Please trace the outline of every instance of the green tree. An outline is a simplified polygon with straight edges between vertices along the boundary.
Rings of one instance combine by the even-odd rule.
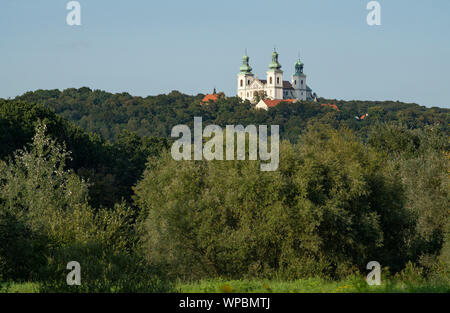
[[[368,141],[370,145],[374,147],[383,154],[386,161],[385,171],[387,176],[396,177],[404,190],[405,198],[405,207],[416,219],[416,223],[414,235],[408,243],[411,248],[409,258],[415,262],[428,259],[425,263],[430,264],[429,258],[435,258],[441,250],[444,256],[449,245],[444,243],[450,226],[449,199],[449,178],[448,174],[449,164],[448,153],[450,146],[448,138],[436,125],[427,126],[422,129],[410,129],[405,124],[379,124],[371,131]]]
[[[161,279],[161,274],[146,264],[136,251],[138,240],[134,225],[134,211],[124,203],[117,204],[111,209],[102,208],[94,211],[88,204],[88,184],[71,170],[66,169],[66,162],[70,154],[53,139],[45,135],[46,125],[40,122],[36,128],[36,133],[30,146],[18,151],[6,162],[0,160],[0,238],[5,245],[0,250],[0,268],[4,279],[31,279],[41,281],[43,291],[121,292],[126,291],[167,291],[171,286]],[[65,283],[66,265],[70,260],[75,260],[82,264],[84,270],[82,287],[71,288]]]
[[[384,264],[400,268],[405,260],[407,243],[414,228],[414,219],[404,207],[403,191],[396,181],[381,173],[384,164],[378,153],[365,147],[348,130],[336,131],[327,128],[312,129],[300,139],[300,144],[294,146],[285,141],[281,146],[279,172],[261,172],[257,161],[188,161],[176,162],[167,153],[159,159],[150,159],[144,176],[135,189],[137,205],[143,210],[141,229],[147,260],[166,266],[172,275],[184,275],[188,278],[207,277],[211,275],[231,277],[279,276],[291,279],[313,275],[340,276],[348,274],[357,268],[363,269],[369,260],[376,259]]]

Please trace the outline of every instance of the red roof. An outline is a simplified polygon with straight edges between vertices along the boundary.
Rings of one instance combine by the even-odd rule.
[[[219,94],[206,94],[202,101],[203,102],[207,102],[212,101],[214,102],[218,100],[219,96]]]
[[[286,102],[290,103],[295,102],[298,100],[296,99],[285,99],[279,100],[263,99],[264,103],[269,107],[273,107],[277,106],[280,102]]]
[[[332,108],[338,111],[340,111],[336,104],[327,104],[323,103],[323,104],[320,105],[323,106],[327,106]]]
[[[287,81],[283,81],[283,87],[284,89],[288,89],[293,88],[291,82]]]

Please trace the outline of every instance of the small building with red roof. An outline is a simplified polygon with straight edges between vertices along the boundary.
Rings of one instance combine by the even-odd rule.
[[[216,93],[216,90],[215,87],[212,94],[206,94],[202,100],[202,103],[209,103],[210,101],[215,102],[222,96],[224,96],[224,94],[222,92]]]
[[[268,109],[268,108],[277,106],[279,103],[283,102],[292,103],[300,100],[295,99],[279,99],[275,100],[271,99],[262,99],[256,104],[255,108],[258,109],[263,109],[267,111]]]
[[[209,101],[216,102],[218,100],[219,96],[218,94],[206,94],[202,100],[203,103],[208,103]]]

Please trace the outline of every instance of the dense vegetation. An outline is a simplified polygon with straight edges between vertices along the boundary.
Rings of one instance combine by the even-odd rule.
[[[150,96],[145,98],[132,96],[127,93],[113,94],[84,87],[79,89],[53,90],[41,90],[26,93],[16,99],[31,103],[39,103],[54,110],[57,114],[81,127],[88,132],[99,134],[106,140],[115,141],[125,129],[140,136],[160,137],[169,138],[172,127],[178,124],[192,125],[194,116],[202,116],[204,124],[214,124],[222,126],[229,124],[280,125],[281,137],[294,142],[308,124],[318,122],[328,124],[336,128],[345,126],[362,134],[367,134],[368,128],[376,123],[396,121],[410,128],[422,128],[426,125],[438,124],[440,128],[448,130],[449,109],[427,108],[418,105],[391,101],[385,102],[352,101],[348,102],[335,100],[319,99],[318,103],[306,102],[291,104],[283,103],[267,112],[263,110],[254,110],[248,101],[242,102],[237,97],[221,98],[218,102],[207,105],[200,105],[203,95],[191,96],[174,91],[166,95]],[[329,103],[336,104],[340,111],[320,105]],[[354,119],[368,113],[370,118],[362,120]]]
[[[450,286],[449,157],[448,124],[450,110],[395,102],[340,101],[320,99],[318,103],[283,103],[267,112],[254,110],[250,103],[229,97],[207,105],[200,104],[203,95],[189,96],[175,91],[167,95],[143,98],[82,88],[31,92],[12,100],[0,100],[0,260],[0,281],[18,281],[37,282],[41,291],[176,291],[175,282],[208,279],[282,280],[286,282],[309,279],[345,280],[365,272],[367,261],[376,260],[402,281],[410,282],[412,277],[423,285]],[[283,141],[280,146],[280,168],[274,172],[261,172],[258,161],[174,161],[170,154],[170,130],[177,124],[192,125],[194,116],[202,116],[204,124],[279,124]],[[65,285],[66,263],[75,259],[82,265],[83,283],[77,287]],[[320,104],[336,103],[339,111]],[[354,117],[369,113],[368,119],[359,120]]]

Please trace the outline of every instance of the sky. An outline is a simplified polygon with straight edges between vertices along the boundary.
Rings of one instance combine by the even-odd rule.
[[[290,80],[299,53],[304,65],[308,84],[320,97],[348,100],[396,100],[428,106],[450,107],[450,0],[379,0],[381,7],[381,26],[369,26],[366,21],[368,0],[269,0],[176,0],[157,1],[151,0],[79,0],[81,7],[81,26],[69,26],[66,22],[68,0],[0,0],[0,98],[12,98],[25,92],[40,89],[60,89],[86,87],[113,92],[126,92],[138,96],[156,95],[176,90],[189,94],[210,93],[215,88],[229,96],[236,95],[237,75],[246,48],[253,71],[260,78],[265,78],[273,49],[277,49],[285,80]]]

